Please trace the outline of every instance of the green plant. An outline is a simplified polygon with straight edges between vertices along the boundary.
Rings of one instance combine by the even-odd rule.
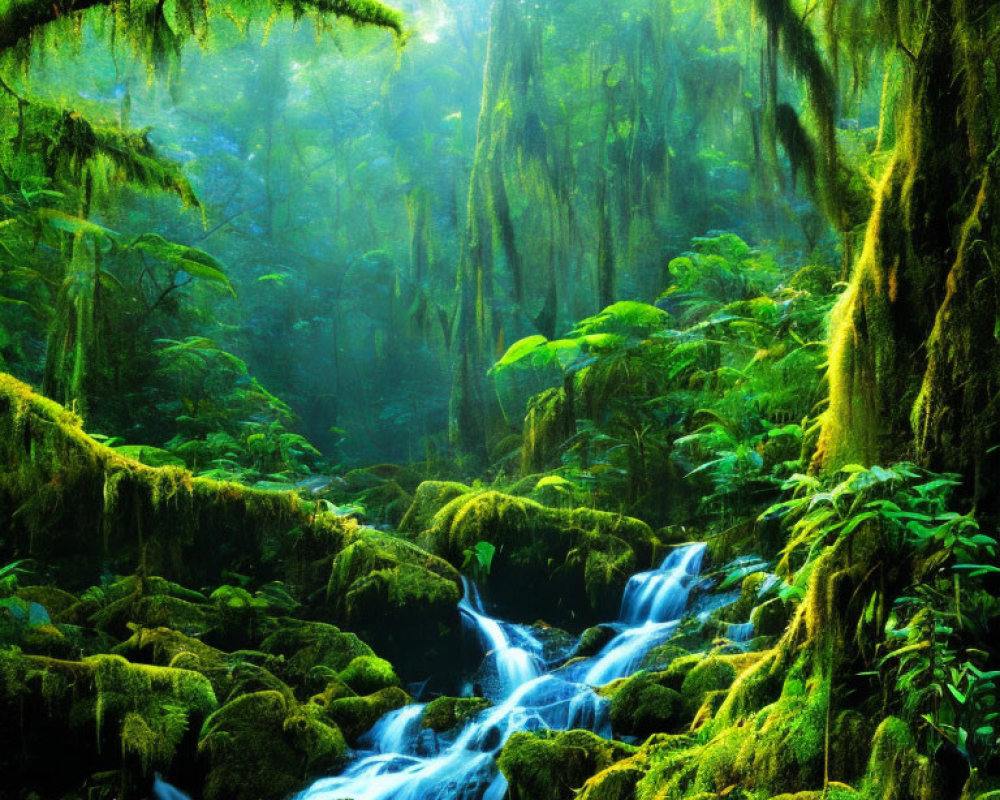
[[[480,541],[471,547],[463,550],[463,557],[462,570],[468,573],[474,581],[484,580],[490,573],[494,556],[496,552],[496,546],[486,541]]]

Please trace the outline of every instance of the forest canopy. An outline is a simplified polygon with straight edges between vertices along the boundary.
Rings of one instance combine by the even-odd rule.
[[[0,767],[15,799],[369,800],[989,800],[1000,795],[1000,585],[1000,314],[998,201],[1000,6],[987,0],[536,0],[138,0],[0,0],[0,710]]]

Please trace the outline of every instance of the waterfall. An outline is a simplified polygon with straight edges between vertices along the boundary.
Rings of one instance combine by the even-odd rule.
[[[300,800],[502,800],[507,786],[494,761],[509,736],[518,731],[585,728],[607,738],[611,733],[607,700],[595,693],[592,687],[630,674],[648,650],[668,638],[676,628],[698,575],[705,549],[704,543],[676,548],[657,569],[633,576],[625,587],[619,621],[612,624],[620,632],[597,655],[560,670],[546,673],[541,644],[529,628],[493,618],[486,611],[477,587],[470,581],[464,581],[464,596],[459,606],[464,622],[480,644],[485,662],[497,675],[497,684],[489,694],[495,705],[478,713],[456,734],[447,738],[440,748],[426,746],[420,720],[424,705],[414,704],[386,715],[361,741],[356,760],[340,775],[319,780],[296,798]]]

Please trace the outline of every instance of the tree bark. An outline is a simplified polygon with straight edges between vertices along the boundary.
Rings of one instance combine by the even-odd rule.
[[[983,97],[988,68],[989,26],[968,23],[983,11],[982,4],[964,0],[930,0],[927,26],[904,91],[903,124],[893,158],[878,187],[864,245],[850,283],[833,313],[829,370],[830,404],[826,413],[816,462],[827,470],[852,462],[873,463],[912,458],[933,469],[962,472],[971,481],[976,499],[985,499],[991,487],[984,486],[987,461],[995,468],[997,459],[989,451],[1000,431],[997,398],[1000,369],[997,237],[998,201],[991,188],[996,182],[993,154],[1000,142],[991,97]]]

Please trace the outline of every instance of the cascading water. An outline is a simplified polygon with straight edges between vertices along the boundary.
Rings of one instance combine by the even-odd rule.
[[[425,706],[414,704],[387,715],[359,742],[364,749],[342,775],[318,780],[296,800],[426,800],[433,797],[460,800],[501,800],[507,784],[495,765],[495,757],[513,732],[535,730],[585,728],[605,737],[611,734],[607,702],[590,688],[630,674],[652,647],[669,637],[678,624],[699,571],[706,546],[697,543],[679,548],[668,556],[659,569],[632,576],[625,589],[619,621],[612,624],[619,632],[596,656],[574,663],[571,667],[545,672],[542,644],[528,628],[492,618],[486,614],[477,587],[467,580],[460,608],[465,623],[475,632],[496,682],[485,691],[495,705],[472,718],[461,731],[441,747],[433,733],[422,729],[419,720]]]

